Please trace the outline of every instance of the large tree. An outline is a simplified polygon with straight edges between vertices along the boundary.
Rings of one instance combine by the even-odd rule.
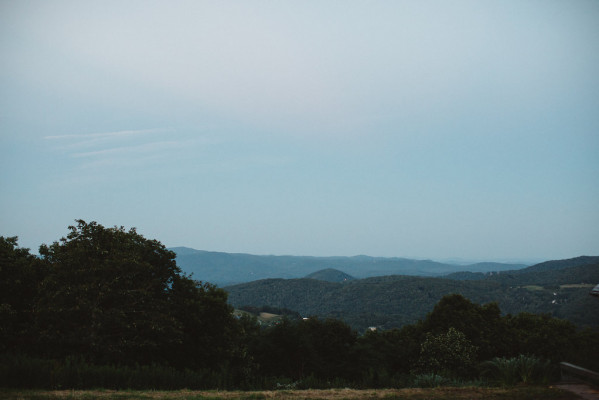
[[[230,307],[226,303],[226,293],[212,285],[199,283],[182,274],[175,261],[175,253],[166,249],[159,241],[146,239],[133,228],[127,231],[122,227],[106,228],[97,223],[78,220],[76,226],[69,226],[70,233],[58,242],[40,247],[40,253],[50,272],[42,282],[36,304],[37,327],[41,346],[47,356],[60,357],[71,355],[82,356],[94,362],[128,364],[166,363],[184,367],[210,367],[231,353],[228,342],[235,326]]]
[[[429,332],[437,335],[446,333],[448,329],[453,328],[461,332],[477,347],[480,360],[484,360],[504,353],[509,346],[506,328],[502,320],[499,306],[495,303],[490,303],[483,305],[476,304],[459,294],[451,294],[443,297],[427,315],[421,325],[422,333]]]

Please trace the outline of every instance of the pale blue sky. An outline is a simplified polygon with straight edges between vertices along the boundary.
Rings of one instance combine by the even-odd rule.
[[[107,226],[124,225],[171,246],[186,246],[208,250],[261,254],[398,256],[439,259],[458,257],[475,260],[539,260],[599,254],[599,1],[146,1],[0,1],[0,235],[19,235],[21,244],[32,249],[63,237],[75,219],[95,220]]]

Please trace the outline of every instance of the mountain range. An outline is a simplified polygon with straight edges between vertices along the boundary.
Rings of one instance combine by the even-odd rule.
[[[308,278],[292,279],[266,279],[224,287],[229,294],[229,301],[234,307],[251,306],[258,307],[266,305],[294,310],[305,316],[331,317],[343,320],[359,331],[374,326],[385,329],[394,328],[413,323],[425,316],[444,295],[458,293],[479,304],[497,302],[504,315],[522,312],[545,314],[569,320],[579,326],[599,328],[599,299],[588,294],[599,281],[599,257],[578,257],[572,259],[547,262],[522,269],[492,273],[465,272],[444,277],[430,277],[397,275],[379,276],[340,282]],[[322,271],[325,277],[335,276],[340,272]]]
[[[239,253],[230,253],[206,251],[183,247],[175,247],[170,249],[177,254],[176,262],[186,274],[191,274],[194,279],[212,283],[220,286],[224,286],[270,278],[281,278],[285,279],[302,278],[310,274],[327,269],[335,269],[358,279],[389,275],[398,275],[438,277],[461,271],[468,271],[476,273],[483,273],[493,271],[517,270],[528,266],[524,264],[512,264],[488,262],[466,265],[442,263],[429,260],[417,260],[405,258],[395,258],[373,257],[361,255],[350,257],[322,257],[255,255]]]

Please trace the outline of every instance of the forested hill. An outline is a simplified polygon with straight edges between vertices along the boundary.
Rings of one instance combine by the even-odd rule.
[[[356,279],[350,275],[338,270],[330,268],[325,269],[317,271],[306,276],[306,278],[319,280],[331,282],[344,282]]]
[[[486,273],[464,271],[452,273],[445,276],[447,278],[461,280],[470,280],[489,279],[509,284],[512,280],[519,281],[524,279],[537,284],[541,284],[548,279],[555,279],[556,276],[560,276],[564,272],[558,272],[570,267],[599,264],[599,256],[582,256],[574,258],[561,260],[555,260],[544,262],[520,269],[514,270],[510,270],[497,273],[498,271]]]
[[[213,283],[222,286],[269,278],[301,278],[318,271],[328,269],[335,269],[357,278],[363,278],[388,275],[441,276],[459,271],[481,272],[515,270],[526,267],[524,264],[482,263],[468,265],[458,265],[442,263],[429,260],[418,260],[403,258],[389,258],[364,256],[342,257],[271,256],[203,251],[181,247],[170,248],[177,254],[177,263],[186,274],[193,274],[194,279]]]
[[[268,279],[226,287],[230,303],[235,306],[261,306],[266,305],[296,310],[304,316],[315,315],[342,319],[360,332],[370,326],[376,326],[387,329],[413,323],[424,316],[445,294],[458,293],[480,304],[496,301],[504,313],[515,314],[524,311],[534,313],[547,313],[553,316],[569,320],[580,326],[599,327],[599,300],[588,293],[599,281],[599,263],[540,272],[535,269],[517,274],[495,274],[479,280],[460,281],[453,279],[406,276],[386,276],[363,279],[342,283],[327,282],[310,279]]]
[[[568,267],[595,264],[599,264],[599,256],[581,256],[575,258],[560,260],[555,260],[543,262],[517,271],[510,271],[511,273],[532,272],[540,272],[557,270],[561,270]]]

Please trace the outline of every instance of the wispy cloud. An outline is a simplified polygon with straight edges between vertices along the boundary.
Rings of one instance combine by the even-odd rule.
[[[51,135],[43,137],[48,143],[52,143],[53,149],[67,152],[68,153],[83,149],[89,149],[90,152],[106,150],[115,147],[122,147],[127,143],[130,145],[135,145],[141,142],[147,142],[152,139],[156,140],[155,136],[164,133],[171,131],[172,129],[158,128],[152,129],[125,130],[80,134]]]
[[[82,134],[49,135],[44,137],[53,152],[57,152],[68,159],[73,160],[71,164],[76,170],[85,170],[87,174],[94,170],[103,173],[120,167],[139,167],[144,166],[148,167],[160,165],[167,159],[179,155],[187,149],[195,148],[198,143],[202,142],[202,138],[196,137],[192,139],[176,134],[172,128],[155,128],[152,129],[123,130]]]
[[[91,139],[108,138],[113,137],[113,138],[147,134],[154,133],[164,132],[166,129],[144,129],[142,130],[125,130],[109,132],[105,132],[84,134],[73,134],[55,135],[45,136],[44,139],[49,140],[77,139],[83,139],[81,140]]]
[[[159,141],[157,142],[150,142],[137,145],[117,147],[94,151],[73,153],[71,157],[80,158],[111,156],[117,156],[137,154],[163,151],[169,149],[184,147],[187,141]]]

